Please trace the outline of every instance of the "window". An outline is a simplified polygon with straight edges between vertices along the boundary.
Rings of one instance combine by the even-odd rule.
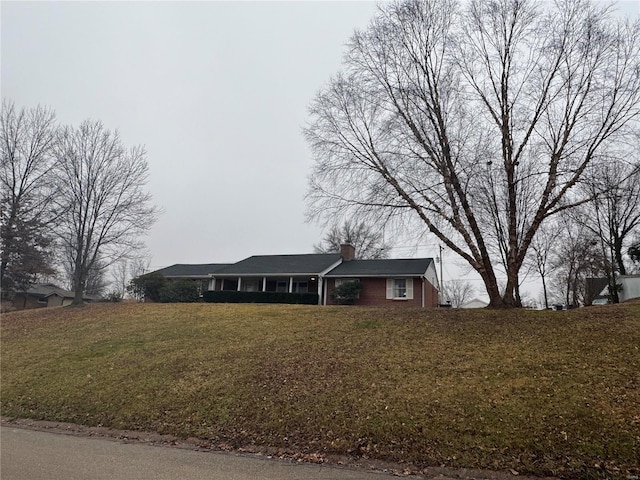
[[[262,282],[259,280],[247,280],[243,281],[244,291],[251,292],[256,292],[261,291]]]
[[[288,292],[288,282],[284,281],[278,281],[277,284],[276,291],[279,292]]]
[[[388,278],[386,287],[386,298],[396,300],[408,300],[413,299],[413,278]]]
[[[308,282],[304,281],[306,282],[294,282],[293,291],[293,292],[298,293],[308,293]]]

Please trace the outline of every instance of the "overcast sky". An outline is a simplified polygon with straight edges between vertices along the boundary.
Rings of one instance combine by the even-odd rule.
[[[365,27],[376,9],[372,2],[8,2],[2,1],[2,95],[20,107],[41,104],[54,108],[61,123],[77,125],[86,118],[101,120],[107,128],[118,129],[126,146],[145,144],[151,174],[148,186],[155,200],[165,211],[147,238],[154,268],[175,263],[202,263],[236,261],[254,254],[309,253],[321,234],[319,226],[305,223],[305,193],[312,160],[300,131],[307,118],[307,108],[314,95],[340,67],[344,44],[356,27]]]
[[[375,3],[362,1],[278,2],[1,2],[1,85],[3,98],[14,101],[18,107],[51,106],[62,124],[78,125],[85,119],[100,119],[108,129],[118,129],[126,146],[145,145],[151,174],[148,188],[164,212],[147,238],[154,269],[177,263],[235,262],[253,254],[309,253],[323,235],[318,225],[305,223],[305,196],[312,160],[300,130],[307,119],[307,108],[314,96],[340,68],[344,45],[356,28],[365,28],[375,11]],[[396,247],[391,256],[436,256],[438,244],[426,242],[417,250]],[[640,0],[619,2],[625,13],[640,14]],[[445,279],[456,275],[451,253],[445,265]]]

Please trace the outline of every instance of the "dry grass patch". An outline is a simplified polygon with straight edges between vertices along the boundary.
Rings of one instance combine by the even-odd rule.
[[[640,471],[640,303],[561,312],[512,312],[261,305],[186,305],[122,304],[89,306],[83,309],[62,308],[5,314],[2,322],[2,415],[154,431],[204,439],[235,446],[264,445],[285,452],[344,454],[406,462],[419,467],[434,465],[518,470],[526,473],[580,478],[637,475]]]

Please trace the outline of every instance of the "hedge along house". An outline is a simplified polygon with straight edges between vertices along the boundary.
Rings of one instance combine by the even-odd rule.
[[[438,307],[438,284],[437,275],[433,259],[429,258],[419,258],[417,259],[392,259],[358,260],[345,261],[325,275],[326,287],[323,300],[323,304],[333,304],[330,293],[336,286],[346,282],[358,282],[360,286],[359,296],[353,304],[360,305],[377,305],[398,304],[426,307]]]

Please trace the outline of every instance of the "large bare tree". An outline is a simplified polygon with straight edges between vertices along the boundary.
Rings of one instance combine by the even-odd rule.
[[[308,193],[312,219],[330,215],[413,215],[425,228],[470,264],[483,279],[492,307],[518,307],[516,293],[519,273],[536,232],[547,218],[586,200],[575,187],[594,158],[631,130],[637,130],[640,111],[640,20],[632,24],[616,20],[606,8],[584,0],[569,0],[547,3],[524,0],[479,0],[461,4],[454,0],[407,0],[382,5],[367,30],[355,32],[349,44],[343,70],[314,99],[305,135],[316,159]],[[506,288],[500,293],[498,275],[506,276]]]
[[[0,149],[1,153],[0,178],[0,272],[3,296],[11,297],[17,291],[24,290],[40,275],[53,274],[50,227],[56,216],[51,207],[51,200],[57,191],[51,173],[53,161],[51,154],[55,137],[56,125],[54,112],[43,107],[17,109],[12,101],[3,100],[0,118]]]
[[[148,166],[143,148],[139,146],[127,149],[123,145],[117,132],[109,131],[98,121],[85,121],[78,128],[68,127],[61,129],[55,151],[57,173],[60,191],[57,202],[62,213],[58,231],[63,247],[70,257],[73,287],[75,294],[74,304],[81,305],[90,275],[97,270],[102,270],[134,250],[142,247],[141,237],[151,226],[156,218],[156,209],[151,203],[151,195],[144,190],[148,176]]]
[[[333,225],[326,234],[323,239],[322,243],[313,246],[316,253],[339,253],[341,250],[341,245],[345,243],[351,244],[355,248],[356,254],[356,258],[363,259],[379,259],[388,257],[389,245],[384,242],[384,238],[382,230],[368,226],[365,222],[347,220],[339,225]]]

